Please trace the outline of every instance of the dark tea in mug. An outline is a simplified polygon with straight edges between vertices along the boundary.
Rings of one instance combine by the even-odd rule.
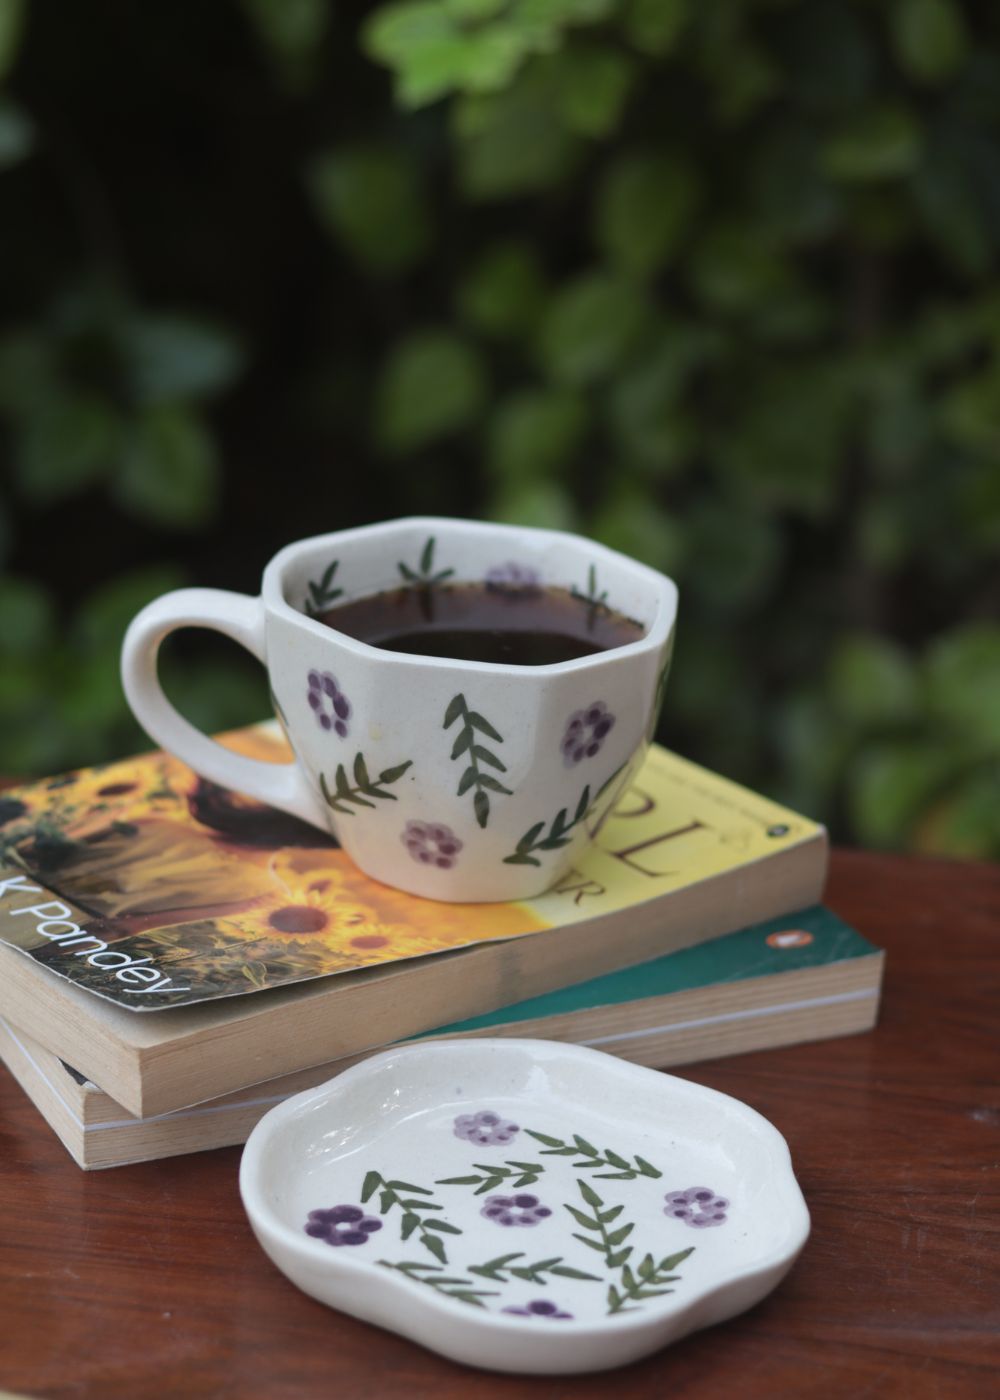
[[[525,666],[540,666],[590,656],[640,640],[646,631],[640,623],[591,598],[562,587],[515,581],[462,582],[429,586],[411,585],[347,601],[318,615],[317,620],[354,639],[388,651],[459,660]]]

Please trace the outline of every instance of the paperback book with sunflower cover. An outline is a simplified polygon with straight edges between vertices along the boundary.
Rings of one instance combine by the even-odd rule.
[[[224,998],[482,944],[598,922],[763,863],[776,875],[783,858],[807,861],[809,888],[795,886],[783,908],[802,907],[821,896],[826,834],[815,823],[654,746],[641,772],[604,821],[579,868],[533,901],[497,904],[444,904],[408,895],[367,878],[326,833],[203,780],[170,755],[158,752],[13,789],[0,798],[0,939],[70,982],[132,1011],[150,1011]],[[223,741],[243,754],[276,761],[288,759],[288,747],[278,724],[269,723],[232,733]],[[629,949],[624,934],[621,956],[566,970],[567,983],[665,951],[657,947]],[[713,920],[713,934],[781,909],[747,910],[745,905]],[[451,834],[430,829],[408,839],[441,850]],[[490,1001],[495,1006],[541,989],[526,985]],[[574,946],[584,952],[583,928]]]

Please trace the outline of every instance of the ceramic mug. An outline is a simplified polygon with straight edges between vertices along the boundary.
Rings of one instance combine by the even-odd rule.
[[[128,628],[122,651],[122,684],[135,715],[155,741],[212,782],[235,789],[329,831],[366,875],[410,893],[445,901],[495,901],[528,898],[548,888],[573,866],[640,761],[654,728],[669,666],[677,602],[675,584],[649,568],[584,538],[558,532],[439,518],[411,518],[314,537],[284,547],[265,568],[260,598],[199,587],[168,593],[143,609]],[[360,642],[315,619],[335,602],[404,586],[433,589],[445,581],[494,580],[512,592],[552,584],[570,588],[586,608],[610,607],[643,624],[644,636],[624,646],[564,662],[537,666],[485,663],[393,652]],[[262,762],[227,751],[184,719],[164,695],[155,669],[160,642],[174,630],[188,627],[215,629],[245,646],[267,669],[274,706],[296,758],[286,765]]]

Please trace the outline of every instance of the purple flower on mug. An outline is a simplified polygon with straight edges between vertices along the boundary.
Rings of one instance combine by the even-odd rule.
[[[482,1110],[472,1114],[459,1115],[454,1121],[454,1136],[481,1145],[497,1145],[510,1142],[520,1130],[519,1125],[504,1119],[493,1110]]]
[[[366,1214],[360,1206],[342,1204],[326,1209],[316,1209],[309,1212],[305,1233],[332,1246],[354,1246],[366,1244],[371,1234],[382,1229],[382,1221]]]
[[[452,869],[464,844],[447,825],[409,820],[400,837],[413,859],[421,863],[443,869]]]
[[[551,1209],[542,1204],[535,1195],[527,1193],[519,1193],[511,1196],[501,1195],[488,1195],[479,1214],[502,1226],[534,1226],[552,1215]]]
[[[684,1190],[667,1192],[665,1196],[664,1214],[670,1218],[679,1220],[694,1228],[705,1228],[716,1227],[726,1222],[730,1201],[706,1187],[694,1186]]]
[[[541,577],[538,571],[531,567],[511,561],[504,564],[491,567],[485,575],[485,583],[488,591],[500,594],[513,600],[519,600],[537,596],[540,589]]]
[[[502,1309],[503,1313],[521,1316],[546,1318],[551,1320],[558,1319],[572,1319],[573,1315],[559,1309],[558,1305],[545,1299],[538,1299],[530,1302],[524,1306],[509,1306]]]
[[[314,713],[319,724],[323,730],[336,732],[341,738],[346,737],[348,730],[347,722],[352,712],[351,704],[340,689],[335,677],[331,673],[312,670],[308,674],[307,702]]]
[[[575,712],[569,719],[561,744],[561,749],[566,766],[573,766],[585,758],[593,757],[599,752],[607,735],[616,723],[615,718],[603,701],[595,701],[585,708]]]

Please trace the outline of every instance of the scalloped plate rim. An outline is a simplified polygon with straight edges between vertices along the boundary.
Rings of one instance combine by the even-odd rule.
[[[472,1042],[445,1039],[387,1049],[276,1105],[258,1121],[246,1142],[240,1161],[239,1189],[254,1235],[272,1262],[297,1287],[328,1306],[412,1340],[454,1360],[480,1368],[524,1374],[569,1374],[617,1367],[642,1358],[691,1333],[746,1311],[774,1290],[795,1263],[811,1232],[809,1212],[792,1167],[790,1150],[782,1133],[761,1114],[735,1097],[684,1078],[622,1060],[598,1050],[559,1041],[510,1038],[480,1038]],[[332,1106],[343,1093],[392,1062],[454,1054],[466,1059],[473,1050],[478,1054],[528,1052],[539,1060],[567,1060],[616,1074],[725,1108],[763,1138],[783,1179],[778,1182],[790,1217],[788,1241],[771,1252],[704,1283],[690,1296],[675,1294],[651,1313],[624,1313],[600,1319],[566,1319],[556,1332],[540,1332],[529,1318],[497,1312],[478,1311],[429,1290],[417,1292],[408,1279],[380,1269],[375,1263],[338,1252],[320,1260],[310,1239],[285,1223],[265,1199],[258,1177],[266,1155],[287,1124],[306,1110]],[[324,1274],[347,1281],[348,1291],[365,1283],[375,1286],[361,1291],[382,1295],[369,1307],[359,1295],[334,1301],[296,1276],[296,1264],[307,1274]],[[509,1344],[514,1334],[522,1345],[517,1365],[501,1354],[490,1355],[490,1338]],[[403,1316],[389,1320],[385,1299],[402,1304]],[[443,1321],[454,1336],[431,1336]]]

